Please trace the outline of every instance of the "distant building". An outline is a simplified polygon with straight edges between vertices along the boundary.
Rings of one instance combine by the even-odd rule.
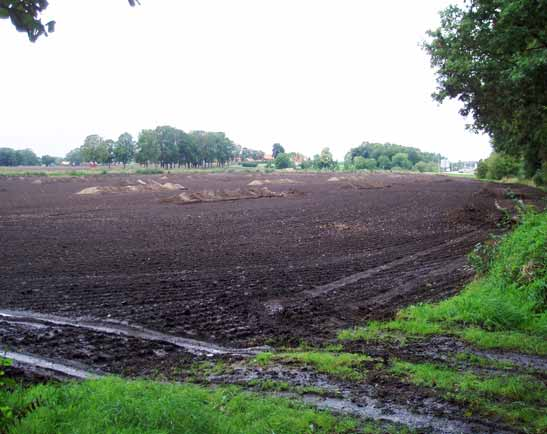
[[[469,173],[473,173],[477,169],[478,163],[477,161],[463,161],[451,162],[446,159],[442,159],[440,165],[442,172],[450,172]]]
[[[446,172],[450,171],[450,163],[448,159],[444,158],[442,158],[440,164],[440,168],[441,172]]]

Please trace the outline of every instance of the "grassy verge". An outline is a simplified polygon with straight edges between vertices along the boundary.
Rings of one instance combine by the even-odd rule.
[[[547,394],[547,389],[543,383],[539,382],[535,378],[521,375],[502,375],[480,376],[471,372],[453,370],[442,366],[427,363],[419,364],[397,361],[392,365],[391,372],[408,382],[420,386],[439,389],[444,392],[447,399],[455,400],[464,404],[468,407],[468,414],[478,413],[486,417],[496,415],[502,418],[506,422],[516,427],[528,426],[530,432],[547,432],[547,415],[545,411],[545,398]]]
[[[96,380],[58,385],[41,385],[26,389],[17,389],[9,394],[0,392],[0,398],[14,409],[26,407],[32,402],[34,409],[9,428],[9,433],[148,433],[313,433],[338,433],[355,432],[357,425],[355,420],[338,418],[326,412],[313,410],[293,400],[260,396],[232,387],[208,389],[192,385],[161,384],[148,381],[127,381],[115,378]]]
[[[292,364],[309,367],[320,373],[326,374],[339,379],[353,381],[365,379],[366,371],[363,366],[363,362],[370,362],[374,360],[370,357],[362,354],[342,353],[336,353],[316,351],[295,351],[293,352],[277,353],[265,352],[258,355],[255,360],[258,364],[266,366],[274,362],[279,362],[287,364]]]
[[[405,339],[409,337],[442,334],[455,335],[481,348],[495,348],[516,350],[532,354],[547,355],[547,213],[528,211],[523,217],[521,224],[511,233],[502,238],[496,247],[483,254],[488,256],[474,259],[482,261],[484,274],[472,282],[459,295],[435,304],[420,304],[401,310],[394,321],[387,322],[373,322],[364,327],[340,331],[339,339],[347,340]]]

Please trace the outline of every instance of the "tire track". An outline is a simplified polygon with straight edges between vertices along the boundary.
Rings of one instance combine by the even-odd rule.
[[[171,344],[184,349],[190,353],[197,355],[226,355],[253,356],[263,351],[272,350],[268,347],[230,348],[202,341],[170,335],[144,328],[139,326],[107,321],[103,321],[98,319],[75,319],[53,315],[39,313],[28,311],[10,310],[0,309],[0,318],[5,321],[14,323],[21,322],[34,322],[40,324],[46,324],[60,326],[67,326],[85,329],[97,332],[121,336],[133,337],[147,341],[152,341]]]

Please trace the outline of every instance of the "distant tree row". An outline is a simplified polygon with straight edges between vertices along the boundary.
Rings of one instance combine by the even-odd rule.
[[[30,149],[17,150],[5,147],[0,149],[0,166],[6,166],[10,167],[17,166],[37,166],[42,165],[49,166],[59,162],[58,158],[46,155],[39,157]]]
[[[441,155],[432,153],[424,152],[416,148],[403,146],[389,143],[377,143],[363,142],[361,145],[351,149],[346,155],[345,160],[345,165],[357,169],[366,169],[371,170],[378,169],[389,170],[393,169],[412,170],[416,170],[422,172],[433,171],[437,171],[441,159]]]
[[[123,133],[116,141],[102,138],[99,134],[87,136],[82,147],[73,150],[67,154],[67,159],[71,164],[76,165],[86,162],[110,165],[114,163],[125,165],[133,161],[145,166],[152,164],[159,164],[162,168],[185,167],[203,167],[222,166],[240,157],[241,148],[221,132],[194,131],[187,133],[179,129],[169,126],[160,126],[154,129],[146,129],[141,131],[136,142],[129,133]],[[258,151],[246,149],[246,158],[262,159],[265,154]]]
[[[526,162],[523,158],[520,158],[500,152],[494,152],[486,159],[479,161],[476,171],[476,176],[480,179],[489,179],[500,180],[506,178],[517,178],[524,179],[527,177]],[[547,186],[547,164],[546,164],[536,172],[532,179],[537,186]]]
[[[244,146],[241,150],[241,159],[244,160],[249,160],[260,161],[264,160],[265,155],[264,151],[250,149],[245,147]]]

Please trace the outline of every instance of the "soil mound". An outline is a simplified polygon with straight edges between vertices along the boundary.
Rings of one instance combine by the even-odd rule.
[[[258,180],[254,180],[249,183],[248,182],[248,186],[261,186],[265,184],[294,184],[298,183],[297,181],[287,178],[281,178],[279,179],[270,179]]]
[[[254,188],[238,190],[229,191],[225,190],[214,191],[186,192],[167,198],[161,200],[162,203],[187,204],[203,202],[210,202],[229,201],[245,199],[272,198],[275,197],[285,197],[299,194],[297,191],[291,190],[287,192],[276,192],[272,191],[267,188],[262,188],[260,189]]]
[[[181,185],[168,182],[164,184],[154,181],[147,183],[139,179],[137,185],[113,186],[98,186],[85,188],[77,193],[79,195],[93,195],[109,193],[146,192],[174,191],[181,190],[186,190],[186,188]]]

